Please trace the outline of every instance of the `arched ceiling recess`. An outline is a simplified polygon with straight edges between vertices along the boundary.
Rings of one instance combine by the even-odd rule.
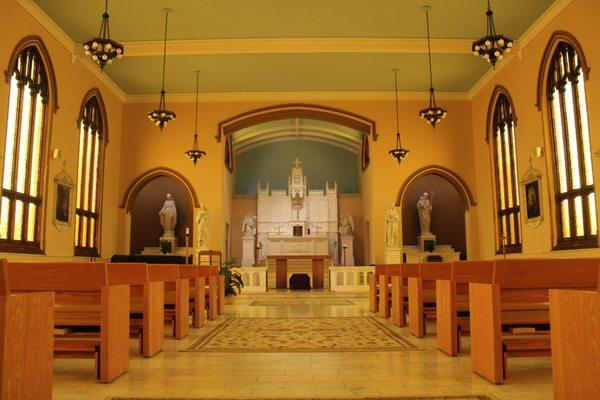
[[[234,155],[270,143],[291,140],[298,140],[317,141],[337,146],[361,156],[361,166],[364,171],[369,166],[369,135],[373,141],[377,140],[376,123],[369,118],[340,109],[325,106],[297,103],[265,107],[248,111],[219,122],[216,138],[219,143],[225,136],[225,153],[224,162],[229,171],[233,172]]]

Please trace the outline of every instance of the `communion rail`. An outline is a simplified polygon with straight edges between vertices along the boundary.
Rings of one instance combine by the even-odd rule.
[[[242,278],[244,285],[242,292],[250,293],[251,292],[267,292],[267,267],[246,267],[244,268],[235,268],[234,270],[242,275]]]
[[[330,290],[333,292],[345,292],[352,293],[367,292],[369,291],[368,278],[368,273],[374,273],[374,267],[370,266],[329,266],[330,280]]]

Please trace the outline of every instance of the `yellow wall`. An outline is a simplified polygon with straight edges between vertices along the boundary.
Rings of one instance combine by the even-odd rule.
[[[0,17],[0,66],[3,71],[7,68],[10,56],[16,44],[24,37],[30,35],[37,35],[41,36],[47,48],[53,64],[57,82],[59,110],[53,115],[50,134],[50,142],[45,144],[47,149],[60,149],[69,174],[76,180],[79,131],[76,122],[83,97],[90,88],[98,87],[103,97],[106,106],[110,142],[106,149],[102,219],[102,237],[101,248],[102,256],[111,256],[117,248],[117,237],[113,234],[117,228],[118,211],[117,207],[119,195],[117,183],[120,177],[121,131],[122,102],[95,78],[93,74],[78,62],[72,62],[68,50],[13,0],[2,1],[3,10]],[[74,228],[59,232],[52,223],[52,210],[54,206],[52,179],[63,169],[62,160],[49,160],[45,200],[45,251],[47,255],[60,259],[73,257],[74,249]],[[4,144],[5,140],[9,85],[2,79],[0,85],[0,157],[4,157]],[[0,254],[10,259],[25,258],[32,259],[31,255]]]
[[[587,86],[587,96],[590,124],[592,153],[600,148],[600,113],[594,112],[600,105],[600,80],[595,69],[600,63],[600,53],[597,49],[597,43],[600,32],[596,18],[600,13],[600,2],[593,0],[575,0],[532,41],[523,50],[521,59],[516,58],[502,69],[472,100],[473,130],[473,137],[479,206],[479,241],[480,255],[484,258],[492,257],[495,253],[494,208],[492,201],[493,179],[488,146],[485,141],[486,129],[486,118],[489,100],[496,85],[503,85],[508,89],[513,100],[518,122],[516,129],[516,144],[518,171],[521,176],[529,167],[528,159],[533,156],[533,147],[545,147],[545,158],[534,158],[532,165],[543,173],[542,200],[544,221],[538,226],[526,225],[522,214],[523,252],[522,256],[548,256],[553,246],[551,238],[553,216],[550,207],[548,187],[554,183],[548,179],[548,164],[551,159],[552,146],[548,139],[548,128],[545,123],[547,116],[535,107],[538,71],[545,47],[553,32],[559,30],[568,31],[576,37],[582,46],[591,71]],[[568,256],[598,254],[598,250],[584,250],[582,251],[561,251],[551,252],[552,256]],[[594,174],[597,182],[600,177],[600,159],[593,155]]]

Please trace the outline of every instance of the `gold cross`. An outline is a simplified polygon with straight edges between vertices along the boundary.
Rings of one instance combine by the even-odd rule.
[[[298,168],[301,163],[297,157],[294,162],[293,160],[293,164],[295,164],[295,167]]]

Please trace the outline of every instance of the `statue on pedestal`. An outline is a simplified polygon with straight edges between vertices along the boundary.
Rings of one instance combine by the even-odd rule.
[[[171,194],[167,194],[166,199],[162,208],[158,214],[160,218],[160,222],[163,228],[164,232],[160,239],[169,241],[175,239],[174,231],[177,221],[177,214],[176,205],[173,199]]]
[[[428,236],[432,235],[430,230],[432,207],[432,203],[429,194],[426,192],[422,194],[417,203],[417,208],[418,212],[421,231],[421,236]]]
[[[341,214],[340,216],[338,232],[342,235],[353,235],[354,231],[354,226],[352,218],[352,216],[348,214]]]
[[[244,218],[242,229],[243,235],[245,237],[253,237],[255,236],[257,232],[256,223],[257,217],[252,215],[253,214],[248,213]]]
[[[204,204],[200,204],[200,210],[196,222],[197,224],[198,250],[204,250],[209,249],[208,241],[209,227],[209,223],[211,220],[211,216]]]
[[[399,248],[399,236],[400,222],[400,218],[398,214],[394,205],[390,205],[387,210],[385,216],[386,230],[385,239],[385,243],[387,248]]]

